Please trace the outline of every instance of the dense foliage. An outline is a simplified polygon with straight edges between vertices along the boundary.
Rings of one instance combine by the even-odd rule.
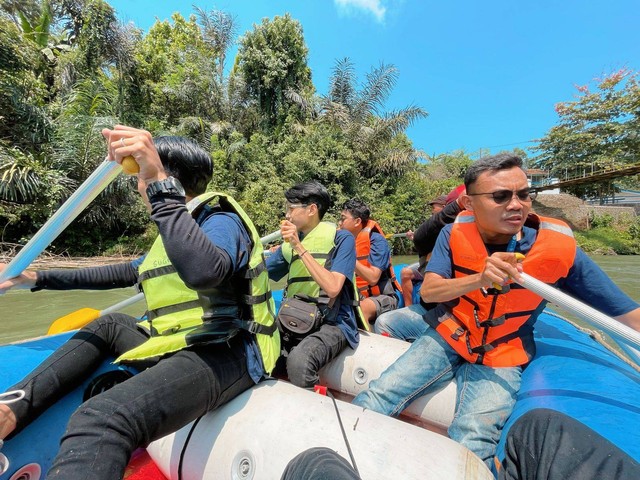
[[[431,158],[415,149],[405,132],[409,126],[428,115],[422,107],[412,105],[392,111],[385,106],[400,74],[392,64],[374,65],[364,79],[358,79],[351,59],[337,58],[326,95],[318,96],[307,61],[308,51],[300,23],[288,15],[264,20],[239,37],[235,17],[223,11],[196,8],[188,19],[175,12],[169,20],[158,20],[146,34],[131,24],[118,23],[113,8],[103,0],[0,0],[0,243],[24,243],[104,158],[105,150],[100,128],[120,123],[148,129],[155,135],[172,134],[189,136],[199,142],[214,157],[215,173],[211,188],[230,192],[247,210],[263,235],[275,230],[283,214],[283,191],[296,182],[317,178],[329,188],[335,203],[327,218],[335,221],[340,204],[350,197],[359,197],[371,204],[374,215],[389,234],[416,228],[428,212],[427,201],[458,185],[472,158],[462,151]],[[561,121],[540,144],[540,165],[551,170],[594,158],[591,151],[599,147],[597,161],[630,161],[638,151],[638,87],[635,76],[625,73],[599,84],[599,92],[558,107]],[[154,235],[131,178],[119,177],[54,243],[53,250],[81,256],[114,251],[124,247],[138,253]],[[233,61],[227,55],[237,40],[239,50]],[[408,247],[408,242],[397,241],[396,252]]]

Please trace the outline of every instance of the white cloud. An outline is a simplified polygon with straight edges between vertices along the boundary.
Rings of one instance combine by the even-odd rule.
[[[338,8],[338,10],[347,13],[351,13],[357,10],[364,10],[374,15],[376,19],[380,22],[384,21],[385,14],[387,9],[382,4],[381,0],[334,0],[334,2]]]

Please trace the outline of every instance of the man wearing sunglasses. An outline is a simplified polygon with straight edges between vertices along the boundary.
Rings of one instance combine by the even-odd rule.
[[[533,324],[545,305],[545,300],[509,281],[524,271],[548,284],[552,284],[599,310],[640,331],[640,306],[621,291],[577,246],[569,227],[561,221],[531,214],[532,202],[522,161],[517,155],[506,153],[477,160],[465,174],[466,193],[462,198],[466,211],[460,214],[453,224],[445,226],[438,237],[421,290],[421,297],[426,309],[424,319],[430,326],[403,355],[363,392],[354,399],[354,403],[390,415],[397,415],[415,398],[437,390],[453,379],[458,387],[455,416],[448,430],[449,436],[474,452],[491,468],[500,433],[514,406],[523,368],[534,356]],[[517,254],[524,255],[524,262],[519,265]]]

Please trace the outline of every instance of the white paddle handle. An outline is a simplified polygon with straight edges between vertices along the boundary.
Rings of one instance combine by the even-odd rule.
[[[11,261],[0,275],[0,283],[8,279],[20,275],[47,247],[117,176],[123,168],[115,161],[104,160],[98,167],[64,203],[29,241]]]
[[[525,273],[520,273],[523,280],[520,284],[524,287],[547,300],[564,308],[571,313],[584,319],[592,324],[602,328],[616,338],[635,348],[640,348],[640,333],[616,320],[581,302],[553,287]]]

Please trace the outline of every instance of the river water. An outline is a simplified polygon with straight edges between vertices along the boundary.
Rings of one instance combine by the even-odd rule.
[[[46,334],[48,327],[54,320],[82,308],[89,308],[101,310],[137,294],[133,288],[108,291],[43,291],[32,293],[26,290],[12,291],[0,297],[0,344],[3,344]],[[640,282],[638,278],[640,270],[640,256],[595,256],[594,259],[613,280],[628,294],[636,300],[640,302]],[[141,315],[145,307],[144,301],[121,310],[132,315]],[[398,256],[394,258],[394,264],[411,263],[416,261],[415,256]]]

